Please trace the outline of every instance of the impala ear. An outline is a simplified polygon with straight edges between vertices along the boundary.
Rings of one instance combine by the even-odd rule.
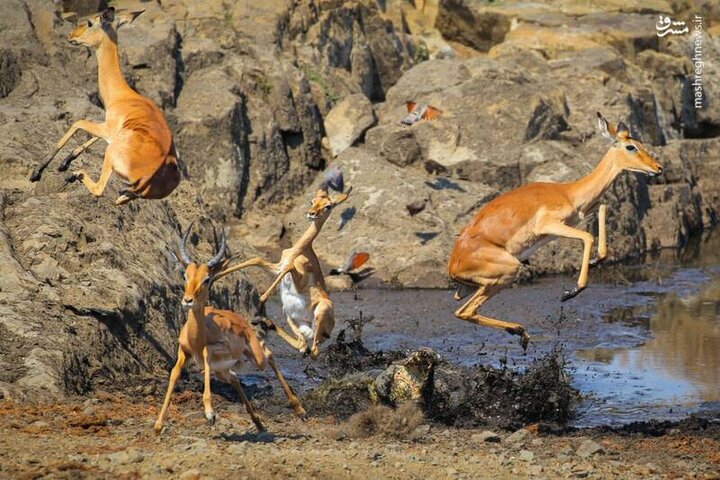
[[[352,190],[352,187],[349,187],[346,192],[337,196],[333,199],[333,205],[336,206],[346,201],[350,194]]]
[[[617,128],[616,137],[621,140],[627,140],[630,136],[628,128],[624,122],[620,122]]]
[[[615,133],[616,133],[599,111],[597,113],[598,121],[598,127],[600,132],[602,136],[609,140],[613,142],[615,141]]]
[[[119,28],[120,26],[132,23],[136,18],[142,14],[146,10],[131,11],[127,10],[124,10],[116,12],[115,17],[117,20],[116,28]]]
[[[114,8],[115,7],[107,7],[109,8],[105,8],[100,11],[100,17],[103,24],[110,24],[115,20],[116,16],[116,12]]]

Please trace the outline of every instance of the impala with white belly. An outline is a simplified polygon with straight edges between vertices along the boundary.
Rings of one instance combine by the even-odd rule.
[[[313,243],[333,209],[347,199],[352,189],[333,198],[329,197],[328,188],[325,183],[317,192],[311,203],[307,216],[311,223],[309,227],[293,246],[283,251],[280,262],[273,263],[257,257],[228,268],[223,272],[223,276],[232,272],[251,266],[260,266],[276,274],[276,278],[260,299],[263,304],[279,286],[283,310],[292,333],[287,332],[276,324],[272,326],[283,339],[299,351],[308,353],[314,358],[319,354],[319,345],[329,337],[334,327],[334,316],[333,305],[328,295],[321,267],[313,248]]]

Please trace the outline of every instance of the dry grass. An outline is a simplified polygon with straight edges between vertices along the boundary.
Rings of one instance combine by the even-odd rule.
[[[382,405],[374,406],[364,411],[354,414],[344,423],[329,432],[333,438],[366,438],[376,436],[398,439],[407,439],[413,431],[424,422],[423,412],[415,402],[409,401],[395,409]]]

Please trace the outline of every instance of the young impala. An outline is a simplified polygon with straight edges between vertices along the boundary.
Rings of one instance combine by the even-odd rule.
[[[289,334],[279,326],[271,325],[283,339],[299,351],[309,353],[314,359],[319,353],[319,346],[325,339],[329,338],[334,327],[334,316],[333,305],[328,295],[321,267],[313,248],[313,242],[334,208],[346,200],[352,189],[348,189],[347,193],[339,195],[333,199],[329,197],[327,183],[317,191],[306,217],[312,222],[309,227],[293,246],[282,252],[280,262],[272,263],[258,257],[246,261],[228,268],[221,274],[224,275],[251,266],[263,267],[277,275],[274,281],[260,299],[261,303],[265,302],[279,285],[283,309],[293,334]]]
[[[464,287],[476,289],[471,298],[454,313],[458,318],[480,325],[504,329],[510,333],[521,336],[523,348],[527,347],[529,336],[522,325],[494,319],[476,313],[477,309],[512,281],[520,265],[540,247],[556,237],[579,239],[584,243],[583,257],[577,286],[564,292],[562,301],[572,298],[586,287],[593,239],[592,234],[572,227],[598,204],[600,198],[618,175],[625,170],[655,175],[662,173],[662,168],[639,141],[630,137],[628,129],[622,121],[614,130],[601,114],[597,113],[600,133],[612,142],[610,149],[592,172],[577,181],[565,183],[536,183],[523,186],[499,196],[482,207],[471,221],[461,232],[455,243],[449,259],[449,276],[461,285],[454,295],[458,301],[468,293]],[[605,205],[600,205],[598,214],[599,228],[598,262],[606,257]]]
[[[293,390],[287,383],[277,366],[270,351],[258,337],[255,331],[245,318],[231,311],[217,309],[206,306],[212,282],[221,276],[230,259],[225,259],[225,236],[223,232],[220,248],[215,257],[206,263],[197,263],[191,260],[186,251],[186,243],[192,228],[192,223],[185,233],[180,244],[180,255],[178,259],[185,267],[185,285],[182,306],[188,310],[187,320],[180,333],[177,363],[172,369],[164,402],[154,427],[158,434],[162,429],[164,416],[177,380],[188,357],[194,360],[204,373],[204,388],[203,399],[205,415],[210,424],[214,424],[215,416],[211,401],[210,378],[212,372],[218,378],[232,385],[245,405],[248,413],[258,429],[263,432],[264,427],[242,387],[232,368],[247,359],[263,371],[269,364],[282,387],[296,415],[303,417],[305,412]]]
[[[144,11],[128,12],[116,12],[111,6],[95,15],[81,19],[68,38],[70,43],[94,48],[97,53],[99,94],[105,106],[105,122],[99,123],[83,120],[76,121],[61,139],[50,153],[36,168],[30,178],[31,182],[39,180],[43,171],[60,150],[78,130],[85,130],[93,137],[76,149],[62,161],[57,170],[64,171],[69,167],[71,161],[100,138],[107,142],[101,173],[97,182],[92,181],[85,171],[79,170],[69,177],[67,181],[81,180],[93,195],[101,196],[113,171],[127,184],[115,202],[119,206],[136,198],[155,199],[164,198],[174,190],[181,180],[177,154],[169,128],[161,111],[152,101],[138,94],[128,86],[120,69],[116,29],[138,17]]]

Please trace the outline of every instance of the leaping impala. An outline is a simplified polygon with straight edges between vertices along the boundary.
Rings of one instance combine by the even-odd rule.
[[[43,171],[59,151],[78,130],[86,130],[92,137],[66,157],[58,168],[59,172],[66,170],[73,159],[101,138],[108,143],[99,179],[96,183],[81,169],[68,176],[68,181],[81,180],[93,195],[101,196],[113,171],[127,184],[116,200],[116,205],[122,205],[136,198],[159,199],[168,196],[179,183],[181,177],[177,154],[170,130],[161,111],[151,100],[140,95],[129,87],[121,73],[118,53],[116,28],[133,21],[144,11],[116,11],[111,6],[94,15],[82,18],[68,37],[69,43],[95,48],[97,53],[99,94],[105,106],[105,122],[99,123],[83,120],[76,121],[47,156],[36,168],[30,178],[31,181],[39,181]]]
[[[449,276],[461,285],[454,295],[457,301],[466,296],[465,287],[477,289],[471,298],[454,313],[458,318],[480,325],[503,329],[522,338],[523,349],[527,347],[529,336],[522,325],[486,317],[477,313],[478,307],[511,283],[520,265],[540,247],[556,237],[561,237],[581,240],[584,245],[583,257],[577,286],[563,293],[562,302],[572,298],[586,287],[593,239],[592,234],[572,227],[598,204],[600,198],[618,175],[625,170],[655,175],[662,173],[662,168],[639,141],[630,137],[627,126],[620,121],[616,129],[611,127],[602,115],[597,112],[600,134],[612,142],[610,149],[592,172],[577,181],[565,183],[536,183],[525,185],[497,197],[482,207],[471,221],[461,232],[451,252],[449,262]],[[598,261],[602,261],[607,254],[605,221],[607,205],[601,204],[598,213],[599,230]]]
[[[185,267],[185,284],[182,306],[188,310],[187,320],[180,332],[177,362],[171,372],[168,386],[163,405],[154,426],[155,431],[159,433],[162,429],[164,416],[169,405],[172,393],[177,380],[188,357],[194,360],[204,373],[204,385],[203,400],[205,416],[210,424],[214,424],[215,416],[211,401],[210,378],[212,372],[220,379],[232,385],[245,405],[248,413],[258,429],[264,432],[265,428],[255,412],[252,404],[245,394],[238,379],[231,369],[247,359],[263,371],[269,365],[273,370],[284,391],[295,414],[302,418],[306,414],[299,400],[284,378],[274,361],[272,353],[259,338],[249,322],[242,316],[234,312],[206,306],[212,282],[224,274],[223,270],[231,260],[225,258],[225,234],[223,233],[219,249],[216,255],[207,263],[196,263],[187,255],[186,244],[192,227],[192,223],[185,233],[180,244],[180,255],[178,259]]]
[[[279,284],[283,309],[292,332],[291,335],[278,325],[271,325],[282,338],[294,348],[315,358],[319,353],[319,345],[330,336],[335,324],[333,304],[328,295],[322,270],[313,248],[313,242],[332,211],[336,206],[346,201],[352,189],[333,198],[329,197],[327,182],[317,191],[306,217],[312,222],[309,227],[293,246],[282,251],[280,262],[272,263],[259,257],[253,258],[228,268],[222,272],[222,276],[250,266],[262,267],[277,275],[273,282],[260,298],[260,302],[264,303],[273,293]]]

